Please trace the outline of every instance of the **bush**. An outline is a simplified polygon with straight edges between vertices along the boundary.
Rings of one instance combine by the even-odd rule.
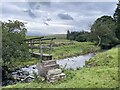
[[[25,37],[25,34],[27,30],[22,22],[15,20],[17,21],[10,21],[10,20],[7,22],[3,22],[2,25],[2,52],[3,66],[12,67],[13,63],[15,63],[15,61],[20,60],[25,60],[29,58],[29,48],[28,50],[27,45],[24,41]]]

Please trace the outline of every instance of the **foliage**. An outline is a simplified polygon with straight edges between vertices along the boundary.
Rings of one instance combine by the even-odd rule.
[[[25,37],[25,34],[27,30],[22,22],[15,20],[17,21],[10,21],[10,20],[7,22],[3,22],[2,25],[2,47],[3,45],[2,50],[2,57],[4,64],[3,62],[3,66],[12,67],[12,63],[15,61],[20,60],[25,60],[29,58],[29,52],[27,46],[24,41]]]
[[[2,30],[1,21],[0,23],[0,68],[2,65],[2,42],[1,44],[2,40]]]
[[[96,42],[96,44],[98,44],[103,47],[104,46],[113,46],[117,44],[118,40],[115,34],[115,22],[111,16],[102,16],[102,17],[97,19],[94,23],[91,28],[91,33],[90,33],[92,41]]]
[[[69,41],[70,32],[68,29],[67,33],[67,37],[66,37]]]
[[[67,39],[70,40],[75,40],[81,42],[86,42],[88,38],[87,35],[88,37],[88,32],[83,31],[79,32],[74,31],[72,32],[68,31],[67,34]]]
[[[114,19],[116,22],[116,27],[115,32],[118,39],[120,40],[120,1],[119,1],[116,9],[114,15]]]
[[[110,16],[103,16],[99,18],[98,18],[91,27],[91,32],[87,32],[83,31],[81,32],[77,32],[75,31],[70,33],[69,31],[69,35],[67,34],[69,36],[69,40],[75,40],[81,42],[89,42],[87,41],[95,42],[97,46],[101,46],[103,48],[113,47],[113,46],[117,45],[119,41],[117,37],[116,38],[116,33],[115,29],[116,27],[116,23],[114,19]]]

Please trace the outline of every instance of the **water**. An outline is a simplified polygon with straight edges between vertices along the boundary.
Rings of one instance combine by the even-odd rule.
[[[92,53],[90,53],[90,54],[78,56],[76,57],[68,58],[60,60],[57,60],[57,64],[59,64],[61,68],[70,69],[76,69],[80,67],[83,67],[84,66],[86,61],[87,61],[92,57],[95,55]]]
[[[76,57],[68,58],[64,59],[56,60],[57,64],[59,64],[61,68],[69,69],[73,68],[71,69],[76,69],[80,67],[83,67],[84,66],[86,61],[87,61],[92,57],[94,56],[94,53],[89,53],[91,54],[81,55]],[[30,74],[37,73],[38,73],[38,71],[36,67],[36,65],[34,65],[27,67],[21,69],[24,71],[26,71],[30,73]]]

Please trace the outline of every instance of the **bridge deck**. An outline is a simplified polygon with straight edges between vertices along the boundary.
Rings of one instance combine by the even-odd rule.
[[[52,55],[48,54],[43,54],[34,52],[32,53],[33,57],[40,58],[41,56],[42,60],[52,60]]]

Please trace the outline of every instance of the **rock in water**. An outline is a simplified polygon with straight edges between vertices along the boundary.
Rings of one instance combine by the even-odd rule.
[[[29,76],[31,75],[28,76],[23,79],[21,79],[23,83],[24,82],[29,82],[33,81],[35,77],[33,76]]]
[[[22,74],[28,76],[29,74],[29,72],[25,71],[21,72],[24,73]]]

